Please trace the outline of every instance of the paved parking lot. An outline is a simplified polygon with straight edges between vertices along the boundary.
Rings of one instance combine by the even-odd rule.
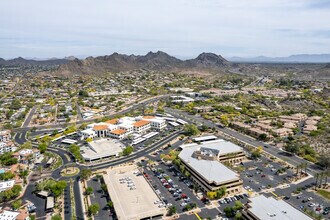
[[[67,186],[64,191],[64,219],[71,219],[72,217],[71,205],[73,204],[71,204],[70,193],[71,195],[70,190],[70,185],[68,182]]]
[[[281,189],[277,189],[273,192],[278,195],[287,196],[286,201],[287,202],[292,205],[301,210],[308,209],[306,210],[311,210],[318,214],[321,214],[323,217],[328,216],[330,219],[330,215],[323,215],[324,208],[329,207],[330,207],[330,202],[318,195],[311,191],[313,187],[314,180],[315,179],[311,178],[300,184],[294,185],[293,185],[289,188]],[[307,190],[302,190],[302,192],[301,193],[296,195],[291,193],[298,187],[305,189],[307,185],[311,187],[306,189]]]
[[[278,196],[284,198],[284,200],[298,209],[302,211],[307,209],[312,211],[325,217],[323,214],[324,208],[328,207],[330,206],[330,202],[312,192],[308,189],[312,189],[313,185],[315,181],[313,177],[311,177],[302,182],[297,184],[289,182],[289,178],[295,175],[295,171],[289,170],[288,168],[284,174],[276,174],[276,171],[282,167],[281,165],[268,159],[262,156],[261,159],[257,161],[249,161],[244,163],[245,172],[244,170],[241,174],[241,178],[243,179],[243,185],[245,189],[251,192],[263,193],[267,196]],[[292,194],[297,188],[301,188],[302,192],[298,195]],[[285,187],[279,187],[279,185],[283,185]],[[271,192],[266,188],[270,188]],[[327,216],[329,217],[329,213]]]
[[[94,220],[112,219],[111,215],[110,217],[110,212],[108,208],[107,207],[107,197],[103,192],[101,189],[101,185],[100,181],[97,180],[97,178],[93,178],[87,182],[87,184],[88,186],[93,188],[93,193],[94,194],[90,195],[91,201],[92,204],[97,203],[99,204],[100,208],[99,212],[94,216]]]
[[[195,203],[200,208],[206,205],[193,194],[192,186],[191,189],[188,185],[192,183],[185,178],[183,178],[179,172],[173,168],[164,164],[160,163],[159,165],[153,167],[153,171],[150,167],[145,166],[144,172],[146,173],[149,180],[155,189],[158,190],[158,193],[165,203],[171,204],[176,207],[178,213],[181,213],[185,211],[184,208],[187,204],[191,204]],[[164,185],[168,182],[168,189]],[[171,188],[176,189],[171,192],[170,191]]]
[[[256,192],[261,192],[267,190],[267,188],[272,188],[277,187],[284,184],[289,184],[288,177],[292,177],[293,173],[290,169],[286,169],[285,173],[281,174],[276,174],[277,171],[283,167],[281,165],[266,158],[262,157],[259,161],[252,161],[244,162],[245,171],[240,175],[243,180],[243,184],[246,191],[251,189]]]

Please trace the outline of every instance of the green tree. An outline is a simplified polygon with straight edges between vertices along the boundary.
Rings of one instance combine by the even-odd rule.
[[[105,193],[108,191],[107,186],[106,184],[101,184],[101,190]]]
[[[20,185],[14,185],[11,189],[12,192],[15,197],[19,195],[22,190],[22,186]]]
[[[22,107],[22,106],[21,102],[17,99],[16,99],[14,100],[13,100],[11,104],[10,109],[17,110]]]
[[[80,147],[79,146],[75,144],[71,144],[69,148],[70,153],[75,157],[75,159],[79,161],[83,159],[82,158],[80,151]]]
[[[93,188],[91,187],[87,187],[86,189],[86,193],[87,195],[91,195],[93,192]]]
[[[326,169],[330,168],[330,155],[328,154],[321,154],[319,158],[319,162],[318,162],[320,166],[324,167],[324,169],[328,170]]]
[[[220,189],[216,191],[217,195],[217,198],[221,198],[226,195],[226,187],[221,187]]]
[[[47,148],[48,147],[46,143],[40,143],[38,146],[38,150],[39,148],[40,153],[42,153],[42,154],[46,152]]]
[[[239,210],[243,209],[243,204],[239,201],[235,201],[234,210]]]
[[[15,173],[14,175],[11,171],[6,171],[8,172],[2,173],[0,175],[0,180],[2,180],[6,181],[11,179],[15,177]]]
[[[96,215],[98,212],[100,208],[99,204],[97,203],[93,204],[88,207],[88,214],[91,216]]]
[[[185,124],[184,127],[184,131],[186,135],[190,136],[194,136],[200,133],[200,132],[196,125],[192,124]]]
[[[26,149],[32,149],[32,143],[29,141],[28,141],[24,143],[19,147]]]
[[[176,207],[174,206],[170,206],[168,212],[168,216],[170,216],[174,215],[177,211]]]
[[[85,180],[89,179],[92,174],[92,171],[89,169],[82,169],[80,175],[81,180]]]
[[[52,133],[53,136],[57,135],[59,133],[58,130],[54,130]]]
[[[123,151],[123,155],[126,156],[132,153],[134,149],[132,146],[127,146]]]
[[[94,140],[90,137],[88,137],[88,139],[87,137],[85,141],[88,142],[92,142]]]
[[[234,220],[244,220],[244,219],[241,213],[236,213],[235,217],[234,215]]]
[[[23,200],[19,199],[17,200],[12,203],[12,207],[14,210],[18,210],[22,205],[22,201]]]
[[[55,197],[57,197],[61,195],[64,191],[64,190],[67,186],[67,182],[63,180],[61,181],[59,181],[55,183],[55,184],[50,187],[51,192],[53,193]]]
[[[114,208],[113,207],[113,203],[114,202],[111,201],[107,202],[107,207],[110,209]]]
[[[7,166],[14,165],[12,164],[17,164],[18,160],[17,158],[12,157],[12,152],[7,152],[1,155],[0,156],[0,161],[2,165]]]
[[[251,158],[254,159],[260,158],[261,157],[261,153],[259,151],[255,150],[251,153]]]
[[[224,208],[224,212],[227,218],[228,217],[229,218],[234,217],[234,211],[232,207],[227,206],[227,207]]]
[[[38,169],[37,167],[39,174],[39,176],[41,176],[43,168],[41,165],[39,167],[38,165]]]
[[[81,97],[88,97],[89,95],[87,91],[83,90],[79,90],[78,96],[79,95]]]
[[[29,171],[25,169],[23,171],[22,168],[19,172],[19,176],[22,178],[26,178],[28,176],[29,172]]]
[[[58,214],[54,215],[51,217],[51,220],[62,220],[62,217]]]
[[[264,134],[260,134],[258,137],[258,139],[262,141],[266,141],[268,139],[267,135],[263,133]]]
[[[287,143],[284,147],[286,151],[291,152],[289,153],[297,154],[299,151],[299,146],[297,144],[293,143]]]
[[[221,115],[220,118],[221,125],[222,123],[224,126],[228,126],[229,124],[229,120],[227,115]]]

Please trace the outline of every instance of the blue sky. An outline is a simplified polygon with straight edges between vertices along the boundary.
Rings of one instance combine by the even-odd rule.
[[[114,52],[129,54],[145,54],[149,51],[156,51],[161,50],[180,58],[189,58],[197,56],[200,52],[213,52],[227,57],[234,56],[248,57],[261,55],[272,56],[283,56],[306,53],[313,54],[330,53],[330,0],[181,0],[57,0],[53,1],[39,0],[1,0],[0,5],[0,57],[11,58],[20,56],[25,57],[37,57],[42,58],[89,55],[93,56],[110,54]]]

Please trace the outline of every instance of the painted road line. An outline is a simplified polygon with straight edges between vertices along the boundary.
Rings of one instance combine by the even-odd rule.
[[[195,212],[194,213],[198,219],[198,220],[202,220],[199,215]]]

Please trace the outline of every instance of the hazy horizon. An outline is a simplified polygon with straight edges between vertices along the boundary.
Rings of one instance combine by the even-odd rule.
[[[60,58],[68,56],[98,56],[111,54],[115,52],[126,54],[145,54],[150,51],[163,51],[182,60],[195,57],[202,52],[212,52],[228,58],[236,56],[249,58],[258,56],[277,57],[284,57],[297,54],[330,54],[330,2],[326,0],[298,0],[294,1],[276,0],[263,1],[259,0],[240,0],[233,2],[228,0],[218,1],[214,0],[206,1],[201,0],[163,1],[142,0],[137,2],[133,0],[116,1],[100,0],[95,1],[79,0],[49,2],[38,0],[23,1],[17,0],[0,2],[0,57],[7,59],[18,57],[39,58],[43,59],[55,57]]]

